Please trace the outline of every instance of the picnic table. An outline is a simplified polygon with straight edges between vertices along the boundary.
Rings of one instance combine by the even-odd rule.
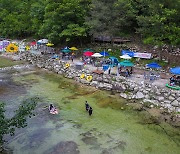
[[[92,71],[94,72],[93,73],[99,74],[100,75],[104,73],[102,70],[97,69]]]

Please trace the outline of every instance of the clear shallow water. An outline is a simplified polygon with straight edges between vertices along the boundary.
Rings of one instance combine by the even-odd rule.
[[[153,125],[144,125],[140,124],[144,117],[134,111],[126,109],[124,103],[126,100],[121,99],[115,95],[111,95],[107,92],[97,90],[93,88],[76,84],[71,80],[67,80],[56,75],[48,74],[42,72],[34,74],[30,73],[25,75],[20,75],[16,72],[11,78],[16,84],[12,91],[11,87],[15,83],[9,82],[5,93],[0,93],[0,98],[7,102],[7,110],[12,110],[16,108],[16,104],[19,104],[19,101],[25,98],[37,96],[43,99],[43,102],[39,103],[36,112],[36,116],[28,120],[28,126],[22,129],[18,129],[15,136],[11,137],[7,135],[8,145],[13,151],[13,153],[21,154],[62,153],[70,153],[74,154],[78,153],[87,154],[106,154],[111,153],[115,154],[124,153],[130,154],[151,153],[174,153],[172,154],[179,153],[180,149],[177,144],[179,140],[179,136],[177,136],[177,132],[173,134],[173,131],[178,131],[165,124],[164,125],[171,136],[170,138],[159,126]],[[55,104],[58,107],[60,111],[58,115],[51,115],[48,113],[47,106],[51,103]],[[93,114],[90,118],[88,114],[85,110],[85,100],[87,100],[93,109]]]

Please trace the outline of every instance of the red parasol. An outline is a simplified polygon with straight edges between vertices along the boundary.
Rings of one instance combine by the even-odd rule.
[[[85,51],[83,55],[85,56],[89,56],[89,57],[93,55],[95,53],[88,51],[86,51],[86,53]]]
[[[34,41],[30,43],[30,46],[32,46],[36,45],[36,42]]]

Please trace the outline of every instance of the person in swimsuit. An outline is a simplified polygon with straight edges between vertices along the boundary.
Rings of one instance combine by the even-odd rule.
[[[50,104],[49,107],[49,111],[53,112],[54,111],[57,109],[52,105],[54,104]]]

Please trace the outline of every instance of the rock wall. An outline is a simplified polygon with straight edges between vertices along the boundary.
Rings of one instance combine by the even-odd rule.
[[[140,100],[140,103],[148,105],[151,107],[158,107],[161,109],[167,109],[169,113],[170,112],[180,112],[180,91],[177,91],[165,88],[160,88],[156,86],[153,86],[153,88],[150,84],[144,83],[138,84],[135,82],[124,77],[104,74],[102,75],[94,74],[88,70],[87,69],[79,70],[76,69],[75,66],[68,66],[65,64],[67,63],[60,60],[55,60],[43,55],[35,55],[28,53],[20,53],[19,56],[20,60],[24,60],[29,62],[34,65],[40,68],[44,68],[45,69],[62,75],[67,78],[71,79],[75,79],[76,81],[86,85],[95,87],[96,88],[120,93],[120,97],[122,97],[126,99],[129,99]],[[92,76],[92,80],[87,80],[86,76]]]

